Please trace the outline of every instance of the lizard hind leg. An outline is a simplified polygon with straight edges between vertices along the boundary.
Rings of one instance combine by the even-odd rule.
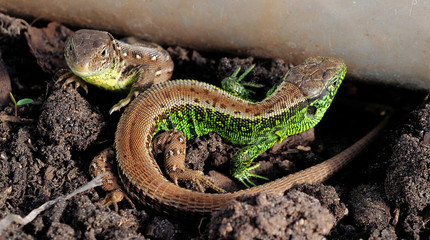
[[[245,76],[253,70],[255,66],[255,65],[256,64],[252,65],[247,69],[245,71],[241,76],[237,77],[238,73],[239,73],[241,69],[239,66],[236,70],[231,76],[224,78],[221,82],[222,89],[223,89],[233,95],[252,102],[255,102],[255,99],[251,99],[251,95],[255,94],[255,92],[249,89],[248,89],[244,87],[249,87],[260,88],[264,86],[259,84],[248,82],[241,82],[245,77]]]
[[[205,192],[204,191],[203,185],[211,188],[216,191],[221,193],[226,192],[216,185],[213,180],[209,177],[204,175],[201,171],[190,169],[185,167],[186,147],[186,139],[184,135],[181,131],[175,130],[169,130],[158,135],[154,138],[153,143],[154,154],[156,155],[162,153],[164,154],[164,163],[165,171],[176,185],[178,185],[178,181],[190,181],[195,183],[198,187],[201,192]]]
[[[114,211],[118,212],[118,203],[125,199],[130,204],[132,208],[136,208],[132,201],[128,196],[122,189],[119,183],[119,180],[117,176],[113,171],[113,166],[109,163],[108,159],[116,158],[114,152],[112,148],[106,148],[93,158],[92,162],[91,162],[89,171],[93,178],[103,174],[103,182],[102,189],[107,192],[108,192],[105,198],[100,202],[104,205],[108,205],[112,204],[114,207]]]

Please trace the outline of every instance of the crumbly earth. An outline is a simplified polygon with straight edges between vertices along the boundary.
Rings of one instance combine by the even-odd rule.
[[[378,114],[384,109],[391,108],[397,110],[392,124],[381,138],[355,161],[325,183],[313,186],[300,186],[287,192],[284,196],[263,194],[244,197],[232,202],[222,210],[202,219],[186,217],[175,218],[155,212],[136,202],[135,210],[126,202],[119,204],[119,211],[115,212],[112,206],[101,205],[100,201],[106,194],[98,188],[91,189],[68,200],[62,200],[36,217],[33,221],[23,227],[15,223],[7,227],[0,235],[0,239],[125,239],[203,239],[207,238],[310,239],[396,239],[426,239],[430,238],[429,223],[430,215],[429,198],[430,101],[425,93],[353,82],[346,79],[330,109],[320,124],[313,130],[294,137],[261,155],[257,160],[262,165],[257,173],[275,178],[311,166],[338,153],[362,136],[382,118]],[[14,108],[12,103],[0,109],[0,220],[12,213],[23,216],[48,201],[72,192],[91,180],[88,170],[90,161],[98,152],[112,144],[116,125],[120,114],[108,115],[108,109],[123,97],[90,87],[88,96],[81,89],[75,90],[72,86],[62,89],[62,83],[57,83],[53,73],[64,65],[61,59],[63,44],[70,30],[58,24],[39,22],[17,37],[6,35],[0,36],[0,50],[12,87],[15,98],[32,98],[35,103],[18,107],[18,118],[14,118]],[[173,79],[188,78],[209,82],[219,86],[221,79],[231,74],[239,65],[245,70],[252,62],[258,65],[245,80],[265,85],[255,90],[257,97],[262,96],[283,76],[290,66],[281,60],[266,60],[223,55],[219,53],[203,53],[175,46],[167,47],[175,62],[175,71]],[[233,191],[241,186],[227,177],[230,156],[239,148],[225,144],[215,133],[188,142],[188,166],[208,173],[225,188]]]
[[[323,207],[317,199],[302,192],[293,190],[288,192],[285,196],[274,194],[267,194],[263,193],[252,197],[246,196],[240,197],[228,204],[219,211],[212,214],[210,222],[207,229],[207,234],[209,239],[277,239],[324,239],[333,226],[335,219],[328,209]]]

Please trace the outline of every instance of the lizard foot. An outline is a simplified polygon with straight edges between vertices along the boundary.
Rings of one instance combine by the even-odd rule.
[[[262,179],[266,180],[270,180],[269,178],[259,175],[251,173],[249,172],[259,167],[260,165],[261,164],[256,164],[254,165],[249,167],[239,172],[234,173],[233,176],[237,179],[244,185],[248,188],[250,188],[249,184],[253,186],[256,186],[256,184],[250,180],[250,177],[253,177]]]
[[[132,201],[125,192],[121,189],[116,189],[116,190],[109,192],[101,202],[101,204],[108,206],[111,204],[114,206],[114,209],[117,213],[118,211],[118,203],[126,199],[132,208],[135,208],[135,206]]]
[[[116,203],[123,201],[125,198],[129,204],[134,208],[136,208],[132,201],[124,191],[122,191],[119,181],[117,177],[113,172],[112,165],[106,160],[115,157],[114,152],[111,147],[103,150],[100,154],[93,158],[92,162],[91,162],[89,171],[92,176],[96,177],[103,174],[103,185],[101,186],[104,191],[108,192],[105,198],[100,202],[105,205],[113,204],[115,212],[119,211],[118,210],[118,204]]]
[[[138,96],[139,95],[139,91],[134,91],[132,90],[127,96],[126,98],[122,99],[109,110],[109,114],[111,114],[116,111],[118,111],[123,107],[124,107],[130,103],[132,99]]]
[[[87,95],[88,93],[88,86],[86,82],[77,76],[75,75],[70,71],[65,70],[58,79],[57,81],[65,81],[62,86],[64,90],[69,84],[74,83],[74,88],[76,89],[80,87],[82,87],[86,93]]]
[[[224,193],[225,191],[214,183],[213,179],[208,176],[204,175],[203,172],[186,168],[182,168],[184,169],[177,169],[174,171],[170,171],[169,174],[170,177],[176,185],[178,185],[178,181],[189,181],[193,182],[197,185],[201,192],[205,192],[204,191],[203,185],[212,189],[219,193]]]
[[[237,75],[241,69],[239,66],[234,73],[230,76],[226,78],[223,79],[221,83],[223,89],[228,92],[235,96],[251,101],[253,101],[250,97],[250,95],[255,94],[255,92],[251,90],[245,88],[245,86],[249,87],[260,88],[262,87],[262,85],[248,82],[241,82],[246,75],[251,71],[252,71],[255,66],[256,65],[253,65],[247,69],[240,77],[237,77]]]

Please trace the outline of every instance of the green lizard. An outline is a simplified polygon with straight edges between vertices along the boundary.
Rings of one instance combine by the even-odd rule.
[[[383,125],[380,125],[355,144],[340,154],[320,164],[302,171],[261,185],[231,193],[225,193],[208,177],[201,172],[186,168],[184,164],[186,153],[186,140],[212,132],[216,132],[226,141],[234,145],[244,146],[231,159],[231,174],[247,186],[254,184],[249,177],[260,177],[251,173],[258,165],[250,166],[253,159],[276,143],[293,134],[299,133],[316,125],[329,107],[346,73],[346,67],[344,61],[338,58],[322,57],[314,57],[308,59],[303,63],[291,69],[269,97],[260,102],[254,103],[232,95],[212,85],[192,80],[180,80],[164,82],[153,86],[138,96],[124,112],[118,124],[115,139],[116,158],[119,176],[128,193],[134,198],[147,205],[170,214],[180,211],[196,214],[206,214],[218,209],[229,201],[244,194],[255,194],[260,192],[281,193],[296,184],[321,182],[328,178],[348,162],[377,135]],[[104,189],[112,190],[105,199],[105,203],[116,203],[126,197],[113,174],[109,172],[105,159],[107,155],[105,150],[93,160],[90,169],[93,176],[104,173],[105,179]],[[179,181],[192,181],[202,188],[203,184],[221,193],[211,194],[189,190],[177,186]],[[159,154],[163,154],[165,171],[173,182],[166,179],[154,156]]]
[[[232,157],[230,170],[232,175],[246,186],[255,184],[248,178],[253,177],[265,178],[249,172],[259,166],[258,164],[251,166],[252,160],[277,143],[291,135],[299,133],[315,126],[320,120],[330,105],[346,73],[346,66],[343,60],[337,58],[315,57],[307,59],[303,64],[291,69],[285,76],[281,84],[275,88],[272,94],[261,102],[255,103],[233,96],[224,91],[212,86],[193,81],[177,81],[176,83],[160,84],[148,90],[145,101],[148,107],[142,107],[141,111],[145,112],[155,119],[152,126],[153,132],[147,133],[149,138],[161,131],[167,131],[171,129],[179,130],[188,140],[212,132],[216,132],[225,140],[233,145],[244,146]],[[153,94],[155,99],[163,104],[158,108],[161,103],[152,102],[148,94]],[[122,118],[128,118],[130,114],[127,110]],[[165,92],[169,96],[165,96],[158,92]]]
[[[143,203],[172,214],[178,211],[202,214],[212,212],[238,196],[245,194],[255,194],[260,192],[281,193],[296,184],[322,182],[347,163],[374,139],[384,124],[381,124],[352,146],[340,154],[322,163],[302,171],[252,188],[231,193],[225,193],[208,177],[199,171],[189,169],[184,167],[186,140],[214,131],[229,143],[245,146],[233,156],[231,168],[232,175],[245,185],[254,185],[249,177],[260,177],[249,172],[259,165],[250,166],[252,160],[275,143],[281,141],[288,136],[309,129],[318,123],[330,105],[346,73],[345,63],[340,58],[313,57],[288,72],[279,86],[273,88],[273,93],[261,102],[254,103],[232,95],[214,86],[192,80],[180,80],[165,82],[153,86],[137,97],[125,111],[118,124],[115,140],[116,157],[119,176],[128,193]],[[125,198],[131,201],[122,190],[114,174],[110,172],[111,167],[105,159],[113,152],[104,150],[99,156],[95,157],[90,167],[93,176],[104,174],[104,189],[110,191],[103,203],[115,203]],[[221,193],[213,194],[192,191],[178,187],[178,181],[194,181],[200,187],[202,183]],[[165,160],[164,166],[173,183],[165,178],[154,156],[160,153],[164,154]],[[240,82],[244,75],[236,79],[237,71],[227,81]],[[245,91],[239,90],[234,93],[240,95]]]

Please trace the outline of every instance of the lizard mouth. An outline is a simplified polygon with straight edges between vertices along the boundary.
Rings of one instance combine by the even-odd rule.
[[[107,69],[97,70],[92,70],[85,66],[81,66],[77,65],[73,67],[70,67],[71,71],[77,76],[81,77],[82,78],[96,76],[100,75],[106,72]]]
[[[93,72],[95,71],[91,71],[88,67],[89,66],[84,66],[73,61],[66,57],[66,62],[72,72],[76,75],[80,77],[85,77],[93,75]]]
[[[71,71],[76,75],[80,77],[85,77],[92,76],[93,74],[92,72],[87,69],[85,69],[79,70],[75,68],[71,68]]]
[[[70,69],[76,76],[83,77],[90,77],[96,75],[98,75],[103,72],[104,71],[102,71],[98,69],[91,69],[94,67],[91,67],[89,63],[84,62],[80,62],[76,60],[74,61],[70,59],[66,58],[67,65],[68,65]]]

